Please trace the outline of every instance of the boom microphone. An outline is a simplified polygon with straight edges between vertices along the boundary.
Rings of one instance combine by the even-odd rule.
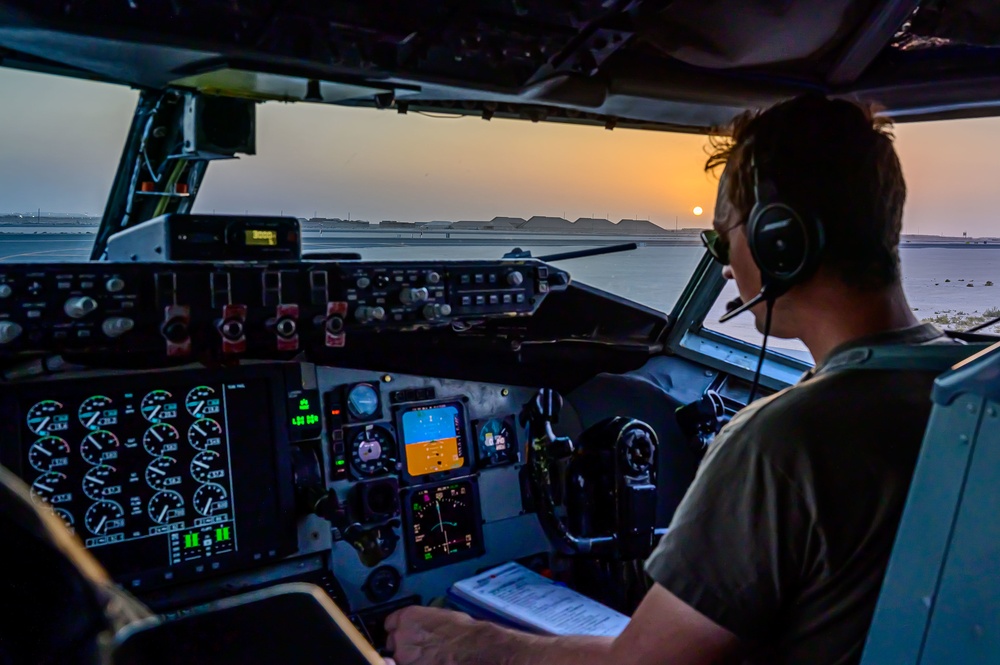
[[[774,301],[778,297],[787,291],[788,287],[784,285],[779,285],[772,282],[764,284],[759,293],[745,303],[738,297],[726,303],[726,314],[719,319],[719,323],[723,323],[765,301]]]

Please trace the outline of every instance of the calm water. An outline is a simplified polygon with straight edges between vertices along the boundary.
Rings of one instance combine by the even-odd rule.
[[[1000,246],[960,246],[953,247],[902,247],[901,252],[905,291],[919,318],[948,317],[957,322],[969,315],[981,314],[990,308],[1000,308]],[[698,246],[645,246],[633,251],[573,260],[562,263],[575,279],[666,312],[670,311],[702,254]],[[495,259],[511,248],[499,245],[476,245],[466,241],[447,245],[369,246],[350,247],[341,241],[335,244],[321,238],[306,236],[305,249],[354,249],[370,260],[410,260],[450,258]],[[87,261],[93,235],[34,235],[0,234],[0,261],[14,262],[35,261]],[[710,323],[709,327],[750,341],[760,341],[750,316],[743,316],[724,325]],[[532,252],[535,257],[571,249],[584,249],[584,244],[563,248],[551,245],[532,246],[519,239],[510,243]],[[707,320],[716,320],[723,310],[722,303],[736,296],[735,286],[729,284]],[[802,349],[798,344],[775,339],[776,348]]]

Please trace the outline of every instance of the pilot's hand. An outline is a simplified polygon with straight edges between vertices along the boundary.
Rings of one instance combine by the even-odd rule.
[[[393,654],[392,660],[387,659],[386,663],[398,665],[454,665],[465,662],[471,662],[477,649],[476,636],[482,627],[488,625],[473,619],[465,614],[448,610],[415,606],[411,606],[393,613],[386,619],[385,627],[388,634],[387,647]]]

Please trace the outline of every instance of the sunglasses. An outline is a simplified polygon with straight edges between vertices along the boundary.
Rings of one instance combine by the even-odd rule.
[[[729,242],[714,230],[705,230],[700,233],[700,239],[714,260],[725,266],[730,264],[730,247]]]

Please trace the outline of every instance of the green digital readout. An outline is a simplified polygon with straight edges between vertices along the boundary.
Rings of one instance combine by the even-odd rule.
[[[288,417],[289,431],[292,441],[300,441],[319,437],[322,428],[320,402],[317,390],[300,390],[288,394]]]

